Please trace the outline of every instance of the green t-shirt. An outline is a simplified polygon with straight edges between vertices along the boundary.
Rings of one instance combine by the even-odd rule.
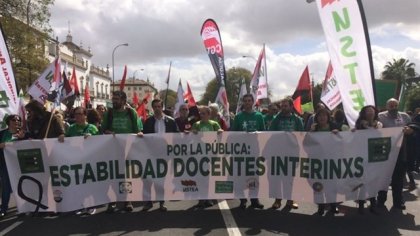
[[[208,122],[198,121],[193,124],[193,128],[191,129],[203,132],[210,131],[217,131],[222,128],[220,126],[217,121],[209,120]]]
[[[115,133],[125,134],[128,133],[136,133],[140,132],[143,128],[142,124],[141,119],[139,119],[135,110],[131,108],[127,108],[132,110],[130,111],[126,109],[122,111],[118,111],[112,110],[111,109],[104,114],[102,125],[103,129],[111,131]],[[108,124],[109,112],[112,112],[112,124],[109,126]],[[135,124],[132,124],[134,120]],[[132,116],[131,118],[129,117]]]
[[[264,120],[263,115],[259,112],[254,111],[250,113],[242,111],[243,112],[240,112],[235,116],[234,123],[232,130],[235,131],[245,131],[249,132],[260,131],[264,131],[265,129]]]
[[[13,136],[13,135],[8,129],[6,130],[5,130],[2,137],[1,138],[0,143],[11,142],[9,141],[17,140],[17,138]]]
[[[295,114],[286,115],[282,115],[280,112],[271,122],[270,131],[304,131],[304,129],[303,120]]]
[[[98,129],[95,125],[91,124],[86,124],[80,125],[75,123],[71,125],[70,126],[66,133],[66,137],[84,136],[86,134],[96,135],[99,133]]]
[[[272,120],[275,118],[275,115],[267,114],[268,115],[264,115],[264,119],[266,131],[267,129],[268,131],[271,125]]]

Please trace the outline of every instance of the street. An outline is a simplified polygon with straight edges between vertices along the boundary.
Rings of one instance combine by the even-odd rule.
[[[367,204],[363,215],[359,214],[356,203],[352,201],[346,202],[339,205],[339,214],[334,215],[327,213],[323,216],[318,215],[316,205],[308,203],[299,203],[299,209],[288,210],[283,199],[281,208],[277,210],[270,209],[274,199],[264,199],[260,201],[266,206],[263,210],[245,209],[239,209],[239,200],[227,200],[206,209],[195,209],[196,201],[173,201],[167,202],[168,212],[160,212],[156,203],[149,212],[143,212],[141,203],[134,203],[134,211],[130,213],[120,211],[112,214],[106,213],[106,206],[101,206],[93,216],[88,215],[78,216],[73,213],[62,213],[57,216],[49,216],[45,217],[25,215],[16,216],[16,208],[12,199],[12,207],[6,217],[1,220],[0,227],[0,235],[105,235],[109,236],[114,235],[289,235],[293,236],[300,235],[382,235],[419,235],[420,229],[420,202],[417,198],[420,190],[409,191],[404,189],[407,210],[402,211],[391,208],[392,200],[391,191],[389,191],[386,209],[377,209],[376,215],[370,212]],[[419,176],[417,176],[416,183],[420,184]]]

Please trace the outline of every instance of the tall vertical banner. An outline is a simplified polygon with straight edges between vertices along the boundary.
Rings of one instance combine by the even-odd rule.
[[[8,114],[17,114],[18,110],[19,103],[19,99],[17,91],[16,84],[12,68],[10,57],[7,48],[6,43],[4,39],[2,30],[0,30],[0,65],[1,69],[0,74],[0,120],[3,120],[4,116]]]
[[[219,29],[215,21],[211,19],[208,19],[202,24],[201,35],[203,41],[212,65],[216,75],[216,78],[220,86],[218,93],[216,97],[216,103],[218,103],[224,120],[229,128],[230,120],[229,105],[227,97],[227,92],[225,88],[226,80],[227,76],[224,61],[224,54],[223,49],[222,42]]]
[[[268,98],[268,94],[267,89],[268,91],[267,78],[266,58],[265,49],[265,43],[260,53],[255,67],[250,86],[251,90],[251,93],[254,97],[254,102],[256,103],[258,99]]]
[[[242,97],[246,94],[247,94],[246,84],[244,79],[242,77],[241,82],[241,84],[239,93],[238,98],[236,112],[236,114],[240,112],[243,104],[242,101]]]
[[[321,100],[328,108],[329,110],[333,110],[336,107],[342,102],[340,92],[338,87],[337,82],[333,69],[331,62],[329,62],[326,73],[325,78],[322,85]]]
[[[369,38],[365,21],[361,0],[316,0],[318,9],[326,39],[329,52],[339,88],[344,109],[348,123],[353,127],[360,111],[363,106],[370,105],[375,105],[375,100],[373,70]]]

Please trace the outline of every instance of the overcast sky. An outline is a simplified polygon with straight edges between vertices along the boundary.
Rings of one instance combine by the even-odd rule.
[[[315,3],[309,4],[304,0],[129,0],[55,0],[50,21],[55,36],[64,41],[69,29],[69,21],[73,42],[79,45],[82,41],[84,49],[90,46],[93,54],[92,63],[105,67],[112,64],[112,51],[115,46],[122,43],[128,43],[129,47],[119,47],[115,53],[115,76],[116,80],[122,77],[123,66],[128,65],[128,75],[132,76],[136,69],[136,78],[145,79],[147,75],[159,90],[167,87],[165,83],[170,60],[172,64],[170,88],[176,91],[178,82],[181,77],[185,89],[187,80],[191,85],[196,100],[200,99],[206,85],[215,75],[199,33],[202,25],[207,18],[215,19],[219,27],[224,48],[226,69],[239,66],[254,71],[255,59],[241,57],[245,55],[257,58],[264,42],[266,46],[269,87],[275,100],[282,98],[293,93],[302,72],[307,64],[316,83],[323,80],[329,58],[317,8]],[[365,0],[363,2],[368,25],[373,54],[375,77],[378,78],[386,62],[396,58],[406,58],[416,64],[416,71],[420,73],[420,0]]]

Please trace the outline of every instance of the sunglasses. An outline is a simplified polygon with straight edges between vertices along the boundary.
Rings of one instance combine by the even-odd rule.
[[[20,122],[22,120],[18,118],[13,118],[13,119],[10,120],[15,122],[18,121]]]

